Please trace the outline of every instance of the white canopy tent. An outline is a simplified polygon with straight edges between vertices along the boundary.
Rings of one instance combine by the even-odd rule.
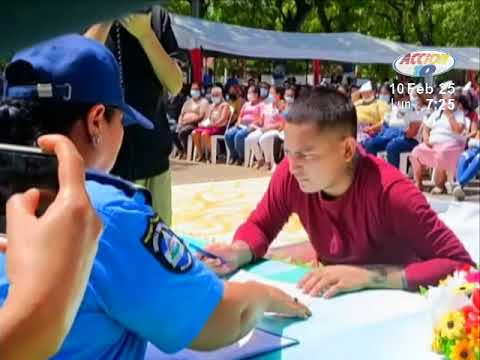
[[[291,33],[251,28],[207,21],[196,18],[177,15],[173,15],[173,29],[180,48],[188,50],[199,48],[208,53],[228,55],[251,58],[286,59],[316,59],[350,63],[364,63],[391,64],[395,59],[404,54],[419,48],[415,45],[399,43],[351,32],[345,33]],[[468,70],[480,70],[480,49],[472,47],[463,48],[432,47],[429,49],[442,50],[451,54],[456,59],[454,68]],[[425,50],[429,47],[420,47]]]

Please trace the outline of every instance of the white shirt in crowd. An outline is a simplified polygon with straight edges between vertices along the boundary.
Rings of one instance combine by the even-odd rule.
[[[423,107],[419,110],[408,109],[404,109],[393,103],[391,112],[386,115],[385,120],[390,127],[405,129],[407,129],[412,122],[422,122],[426,116],[430,115],[429,114],[427,107]]]
[[[455,140],[460,140],[464,139],[464,135],[454,133],[452,129],[449,121],[443,110],[437,110],[431,115],[424,120],[424,125],[431,129],[430,136],[430,144],[440,144]],[[456,122],[461,124],[466,125],[466,119],[463,111],[458,109],[453,113]]]

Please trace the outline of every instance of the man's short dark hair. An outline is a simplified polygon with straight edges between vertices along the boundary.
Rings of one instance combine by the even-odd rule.
[[[320,131],[335,131],[340,132],[345,136],[351,136],[356,138],[357,128],[357,119],[355,107],[353,105],[350,98],[333,89],[327,88],[318,88],[302,94],[293,104],[286,117],[287,124],[301,124],[308,123],[315,124]]]

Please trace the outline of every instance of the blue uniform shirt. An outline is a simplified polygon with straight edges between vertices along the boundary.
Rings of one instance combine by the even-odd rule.
[[[107,359],[143,359],[148,341],[161,350],[169,353],[178,351],[188,346],[197,337],[223,296],[223,282],[192,255],[187,248],[161,221],[149,205],[149,194],[121,180],[103,175],[94,175],[95,181],[87,180],[87,190],[93,204],[104,224],[104,228],[86,292],[72,328],[61,349],[54,359],[84,360]],[[4,271],[5,259],[0,256],[0,304],[4,301],[8,288]]]

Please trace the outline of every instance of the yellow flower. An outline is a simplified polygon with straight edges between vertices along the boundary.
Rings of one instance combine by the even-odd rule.
[[[471,294],[475,288],[475,284],[473,283],[465,283],[455,289],[455,293],[462,293]]]
[[[442,339],[440,333],[437,331],[435,331],[434,334],[434,340],[432,344],[432,350],[437,353],[442,353]]]
[[[457,339],[463,337],[465,334],[464,323],[465,325],[465,320],[462,312],[457,311],[453,312],[450,312],[445,315],[440,322],[440,330],[441,336],[450,339]]]
[[[456,343],[452,350],[451,356],[451,360],[476,360],[475,358],[475,354],[472,348],[469,346],[469,342],[466,340],[461,340]]]

